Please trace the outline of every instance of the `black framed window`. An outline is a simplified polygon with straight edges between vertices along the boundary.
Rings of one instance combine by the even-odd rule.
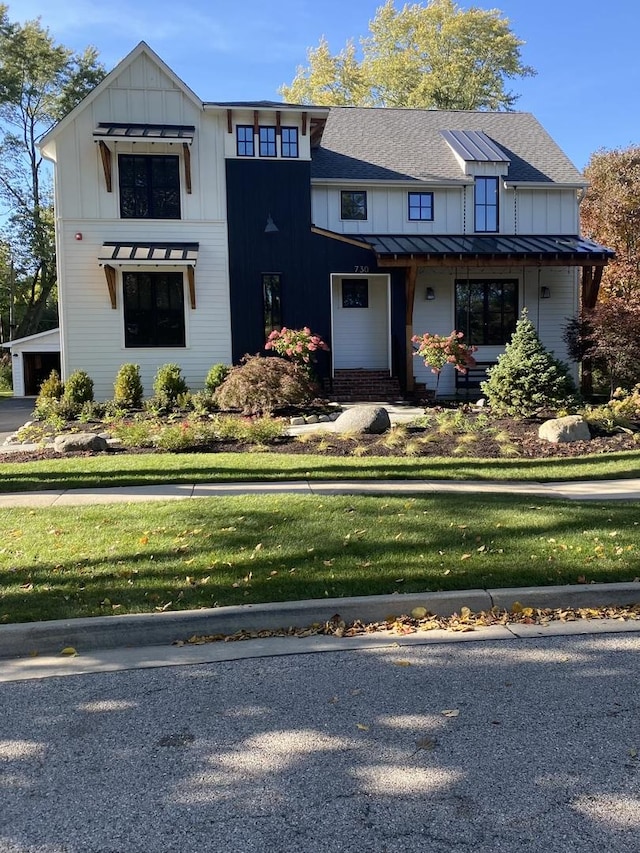
[[[456,303],[456,329],[464,333],[466,342],[473,345],[505,345],[515,330],[518,314],[518,280],[504,280],[482,279],[480,280],[457,280],[455,285]]]
[[[364,279],[342,279],[342,308],[368,308],[368,280]]]
[[[364,191],[341,191],[341,219],[346,220],[367,220],[367,193]]]
[[[475,210],[475,232],[497,232],[499,220],[498,215],[498,177],[476,177],[475,182],[474,208]]]
[[[281,127],[281,153],[283,158],[298,158],[298,128],[294,127]]]
[[[254,130],[253,126],[237,125],[236,130],[237,156],[241,156],[254,157]]]
[[[179,157],[174,155],[138,155],[120,154],[118,158],[120,199],[120,213],[122,218],[180,219],[180,206]]]
[[[185,347],[185,331],[183,274],[179,272],[125,272],[123,276],[125,341],[125,347]]]
[[[421,192],[408,192],[408,216],[409,220],[427,221],[433,220],[433,193],[429,192],[425,193]]]
[[[276,128],[273,126],[261,126],[259,129],[259,155],[262,157],[276,157]]]
[[[282,329],[281,285],[281,274],[262,274],[263,305],[265,341],[272,331]]]

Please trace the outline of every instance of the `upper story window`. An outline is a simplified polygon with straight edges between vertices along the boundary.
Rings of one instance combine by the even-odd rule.
[[[475,213],[475,232],[498,232],[498,177],[475,177],[475,183],[474,207]]]
[[[241,125],[236,125],[237,156],[254,157],[254,130],[253,126]]]
[[[281,153],[283,158],[298,158],[298,129],[295,127],[281,127]]]
[[[433,193],[429,192],[425,193],[421,192],[408,192],[408,216],[409,220],[424,221],[428,221],[433,220]]]
[[[367,220],[367,193],[364,191],[341,191],[341,220]]]
[[[172,155],[136,155],[120,154],[118,160],[119,169],[120,213],[122,218],[179,219],[181,214],[180,209],[179,157]]]
[[[273,126],[261,126],[259,129],[259,155],[262,157],[276,157],[276,128]]]

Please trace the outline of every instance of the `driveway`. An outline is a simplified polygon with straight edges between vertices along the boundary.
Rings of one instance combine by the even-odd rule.
[[[0,445],[4,442],[6,438],[22,426],[26,421],[30,420],[35,404],[35,398],[31,397],[23,398],[0,398]]]

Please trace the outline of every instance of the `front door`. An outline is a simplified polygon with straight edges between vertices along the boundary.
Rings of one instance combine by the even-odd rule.
[[[332,313],[332,348],[333,370],[348,369],[391,370],[390,351],[390,284],[388,275],[353,276],[333,274],[331,278]]]

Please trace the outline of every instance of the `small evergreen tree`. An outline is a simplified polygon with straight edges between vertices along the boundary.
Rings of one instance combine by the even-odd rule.
[[[129,409],[137,409],[141,408],[144,392],[143,385],[142,385],[139,365],[130,363],[124,363],[119,369],[114,384],[114,402],[119,405]]]
[[[524,308],[510,342],[506,345],[505,352],[498,357],[497,364],[488,371],[488,380],[480,385],[494,414],[520,418],[531,417],[546,409],[555,409],[574,406],[576,390],[567,365],[555,358],[542,344],[532,323],[528,317]]]
[[[154,378],[153,387],[158,404],[166,409],[171,410],[178,404],[178,398],[187,393],[189,389],[183,377],[181,368],[178,364],[172,363],[168,363],[159,367]]]
[[[75,405],[80,405],[94,400],[94,385],[93,381],[85,371],[77,370],[70,375],[65,383],[63,396],[65,400]]]

